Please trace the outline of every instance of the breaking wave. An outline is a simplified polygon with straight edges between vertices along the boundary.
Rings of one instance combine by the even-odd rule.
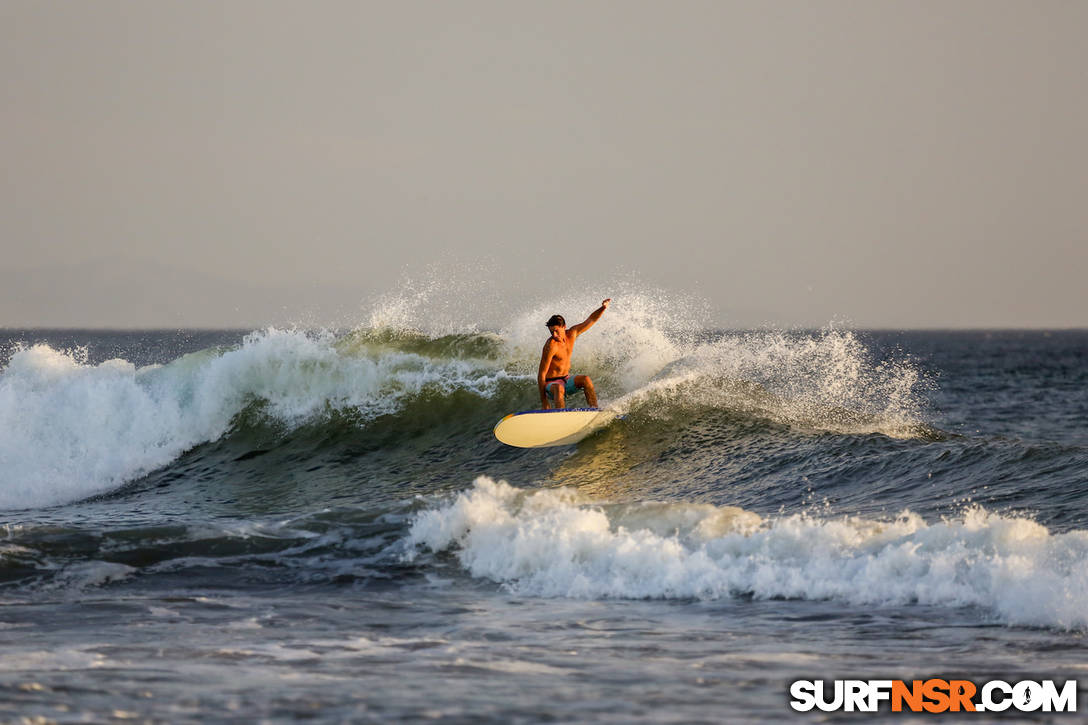
[[[526,491],[480,476],[472,487],[445,504],[418,514],[407,538],[412,560],[425,551],[450,552],[471,576],[492,580],[519,594],[551,597],[705,599],[739,596],[760,598],[833,599],[856,605],[922,605],[981,608],[1003,623],[1082,629],[1088,626],[1088,531],[1073,531],[1056,535],[1029,519],[997,515],[974,507],[960,517],[929,523],[907,510],[887,522],[850,517],[826,518],[802,514],[764,518],[739,508],[677,503],[607,504],[590,500],[569,489]]]
[[[0,374],[0,508],[29,508],[60,504],[108,492],[171,463],[192,448],[230,436],[253,424],[272,425],[285,433],[332,419],[365,430],[379,420],[386,428],[400,416],[425,416],[426,424],[470,447],[490,440],[490,417],[537,406],[534,379],[544,334],[542,321],[554,310],[588,312],[600,302],[583,296],[548,301],[517,314],[493,333],[418,312],[418,294],[402,304],[386,300],[366,325],[346,333],[271,329],[250,333],[238,347],[205,349],[160,365],[141,367],[120,358],[89,365],[84,351],[55,349],[43,344],[17,347]],[[814,333],[763,332],[725,333],[701,329],[689,304],[660,294],[618,294],[604,319],[579,340],[575,356],[576,371],[593,375],[604,405],[650,425],[667,437],[670,421],[680,425],[718,411],[767,420],[805,432],[876,433],[899,437],[929,435],[922,421],[926,382],[908,361],[876,361],[855,332],[830,329]],[[433,324],[422,330],[405,322],[412,314]],[[400,443],[395,437],[384,442],[394,450]]]

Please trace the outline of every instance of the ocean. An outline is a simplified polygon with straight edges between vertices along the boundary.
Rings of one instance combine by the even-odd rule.
[[[575,318],[578,307],[529,309],[489,331],[377,319],[350,330],[163,331],[5,330],[0,339],[0,720],[204,722],[222,721],[729,722],[859,718],[790,709],[789,683],[799,679],[1088,679],[1088,331],[889,332],[848,329],[721,331],[685,321],[653,300],[617,297],[610,311],[575,345],[574,372],[592,375],[604,404],[624,416],[576,446],[523,451],[497,443],[491,428],[507,412],[538,407],[534,377],[549,313]],[[898,722],[923,718],[884,712]]]

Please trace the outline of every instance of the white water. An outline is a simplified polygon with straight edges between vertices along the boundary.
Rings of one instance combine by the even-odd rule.
[[[351,408],[363,420],[399,409],[404,400],[429,386],[442,390],[466,389],[488,396],[507,373],[482,363],[453,360],[438,361],[410,353],[388,352],[374,356],[345,356],[336,351],[332,335],[272,330],[250,334],[239,348],[220,353],[211,350],[185,356],[166,365],[140,368],[125,360],[110,360],[97,365],[85,364],[78,353],[37,345],[17,351],[0,374],[0,508],[29,508],[58,504],[109,491],[142,474],[167,464],[197,444],[218,439],[228,431],[234,417],[252,402],[262,402],[266,414],[290,427],[334,409]]]
[[[471,575],[499,582],[518,594],[553,597],[596,598],[718,598],[745,594],[761,598],[836,599],[855,605],[900,605],[912,603],[953,607],[977,605],[1002,622],[1079,629],[1088,628],[1088,532],[1077,531],[1056,535],[1028,519],[1004,517],[973,508],[960,519],[928,523],[909,511],[888,522],[849,518],[825,519],[796,514],[761,520],[755,514],[731,507],[682,504],[609,505],[584,500],[572,490],[523,491],[481,476],[472,487],[445,505],[418,514],[406,542],[414,550],[452,551]]]

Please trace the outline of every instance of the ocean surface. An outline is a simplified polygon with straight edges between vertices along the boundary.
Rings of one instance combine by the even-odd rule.
[[[506,412],[537,407],[534,377],[549,313],[592,309],[595,303],[526,310],[495,331],[431,329],[379,316],[353,330],[157,331],[5,330],[0,343],[0,720],[205,722],[254,720],[536,722],[729,722],[806,717],[789,710],[788,684],[797,679],[958,677],[977,681],[1088,677],[1088,332],[714,331],[662,312],[653,300],[618,298],[601,322],[576,343],[574,370],[593,376],[604,404],[625,416],[576,446],[521,451],[498,444],[491,429]]]

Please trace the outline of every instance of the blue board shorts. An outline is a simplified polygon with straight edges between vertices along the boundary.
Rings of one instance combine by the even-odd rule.
[[[576,375],[572,373],[562,378],[554,378],[546,382],[545,389],[547,395],[550,400],[555,400],[554,388],[560,384],[564,384],[565,396],[569,396],[579,391],[574,382]]]

